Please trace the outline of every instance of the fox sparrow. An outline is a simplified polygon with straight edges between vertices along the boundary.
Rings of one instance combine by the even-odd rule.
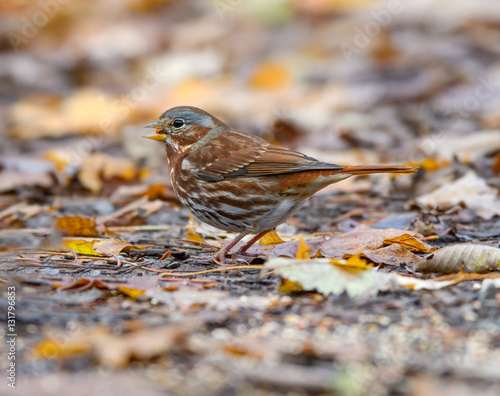
[[[306,199],[324,187],[352,176],[374,173],[412,173],[417,167],[384,165],[378,166],[343,166],[322,162],[299,152],[273,145],[258,137],[232,129],[220,120],[199,108],[183,106],[172,108],[164,112],[157,121],[144,127],[155,128],[157,132],[144,137],[163,142],[166,152],[172,186],[182,203],[200,220],[213,226],[227,231],[239,233],[230,243],[218,252],[217,259],[223,261],[226,253],[249,233],[257,234],[238,249],[237,253],[243,253],[261,237],[291,216]]]

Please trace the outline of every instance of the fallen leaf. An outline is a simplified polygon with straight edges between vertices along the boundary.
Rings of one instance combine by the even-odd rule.
[[[195,220],[194,221],[194,217],[190,212],[189,220],[187,226],[187,233],[186,235],[187,239],[197,242],[203,242],[204,240],[202,236],[194,231],[196,224],[197,224]]]
[[[304,239],[311,252],[316,252],[315,256],[319,256],[335,258],[346,258],[360,254],[379,264],[397,265],[413,263],[421,258],[397,243],[399,237],[401,242],[410,246],[432,252],[433,247],[425,242],[424,237],[414,232],[388,228],[382,229],[370,228],[364,224],[347,233],[339,235],[325,235]],[[271,248],[254,245],[249,251],[271,257],[296,257],[299,247],[299,241],[287,241]],[[385,246],[383,241],[388,241],[394,245]]]
[[[417,252],[426,253],[430,253],[436,250],[436,248],[423,241],[420,241],[413,236],[407,233],[401,235],[386,239],[382,242],[386,245],[390,245],[397,244],[409,249],[413,250]]]
[[[259,239],[259,244],[265,246],[269,245],[273,245],[281,243],[285,243],[284,242],[275,231],[270,231],[272,232],[269,232]]]
[[[76,281],[65,286],[62,284],[57,284],[54,286],[60,289],[58,290],[67,291],[81,291],[90,289],[94,287],[98,289],[108,289],[107,285],[99,280],[95,279],[80,279]]]
[[[269,260],[265,263],[262,273],[266,273],[270,270],[290,282],[295,282],[306,291],[316,291],[324,295],[345,293],[353,298],[363,299],[369,296],[374,296],[380,291],[392,291],[400,287],[409,288],[413,290],[431,290],[440,289],[467,280],[462,278],[439,280],[424,280],[398,274],[378,271],[363,263],[359,257],[351,258],[353,264],[351,266],[348,260],[335,260],[327,259],[301,260],[277,257]]]
[[[298,242],[298,247],[297,252],[295,256],[295,258],[300,259],[309,259],[311,256],[311,251],[309,247],[305,242],[303,236],[300,236]]]
[[[98,253],[94,250],[93,243],[95,241],[83,240],[65,239],[64,242],[65,245],[74,252],[78,254],[96,256],[101,256],[103,255]]]
[[[315,290],[323,295],[347,293],[351,297],[356,297],[363,298],[375,295],[380,291],[385,291],[394,288],[393,282],[389,274],[372,270],[368,270],[367,267],[349,266],[347,260],[342,267],[337,260],[333,261],[328,259],[303,260],[283,258],[272,258],[264,266],[264,270],[272,269],[278,275],[286,279],[290,282],[296,282],[303,287],[304,290],[311,291]],[[356,264],[359,264],[359,258],[355,258]]]
[[[286,293],[301,292],[303,289],[299,282],[293,281],[291,281],[285,278],[282,278],[281,281],[278,291],[281,293]]]
[[[411,252],[407,249],[400,245],[395,244],[378,249],[372,250],[364,250],[359,254],[363,257],[367,258],[377,264],[382,264],[389,265],[398,266],[402,264],[412,264],[416,262],[421,259],[421,257]]]
[[[61,230],[72,236],[94,236],[100,234],[96,228],[95,220],[79,216],[66,216],[58,219],[56,223],[56,227]]]
[[[132,288],[124,286],[117,286],[116,289],[125,295],[135,300],[136,299],[141,296],[145,294],[145,291],[140,289]]]
[[[427,256],[422,259],[414,265],[415,271],[447,273],[453,273],[463,271],[466,273],[480,273],[497,270],[500,266],[500,249],[488,246],[475,244],[459,244],[442,248]]]
[[[109,255],[118,255],[124,251],[131,249],[131,248],[136,249],[142,249],[145,247],[141,245],[134,245],[129,243],[129,242],[114,238],[104,238],[102,239],[95,239],[93,242],[93,246],[96,252],[100,254]]]

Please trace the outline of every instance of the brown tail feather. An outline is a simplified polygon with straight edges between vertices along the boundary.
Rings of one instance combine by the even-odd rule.
[[[376,173],[412,173],[418,170],[420,167],[412,166],[388,165],[381,165],[367,166],[362,165],[358,166],[344,166],[340,173],[345,173],[353,175],[360,175]]]

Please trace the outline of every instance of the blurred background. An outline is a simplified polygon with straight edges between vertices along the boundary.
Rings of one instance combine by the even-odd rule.
[[[158,178],[167,184],[166,162],[160,146],[140,137],[145,133],[142,126],[157,119],[164,110],[177,105],[199,106],[237,128],[328,161],[344,164],[395,162],[418,162],[431,171],[447,166],[454,159],[471,164],[484,178],[498,177],[500,138],[500,2],[493,0],[445,0],[438,2],[426,0],[303,0],[223,0],[201,1],[149,0],[97,1],[43,0],[39,1],[5,0],[0,5],[0,136],[0,192],[18,191],[32,198],[33,188],[64,192],[73,189],[93,194],[107,194],[116,189],[115,181],[130,183]],[[0,204],[5,209],[10,199],[4,196]],[[438,180],[422,189],[427,190],[443,182]]]

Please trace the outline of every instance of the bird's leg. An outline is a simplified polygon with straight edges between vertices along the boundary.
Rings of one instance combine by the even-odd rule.
[[[247,231],[243,231],[234,238],[229,244],[224,247],[216,254],[215,258],[222,263],[224,262],[225,254],[243,238],[249,233]]]
[[[238,249],[235,253],[236,254],[241,254],[239,255],[245,254],[246,251],[256,242],[262,237],[272,230],[266,230],[268,231],[263,231],[257,234],[253,237],[247,242]]]

